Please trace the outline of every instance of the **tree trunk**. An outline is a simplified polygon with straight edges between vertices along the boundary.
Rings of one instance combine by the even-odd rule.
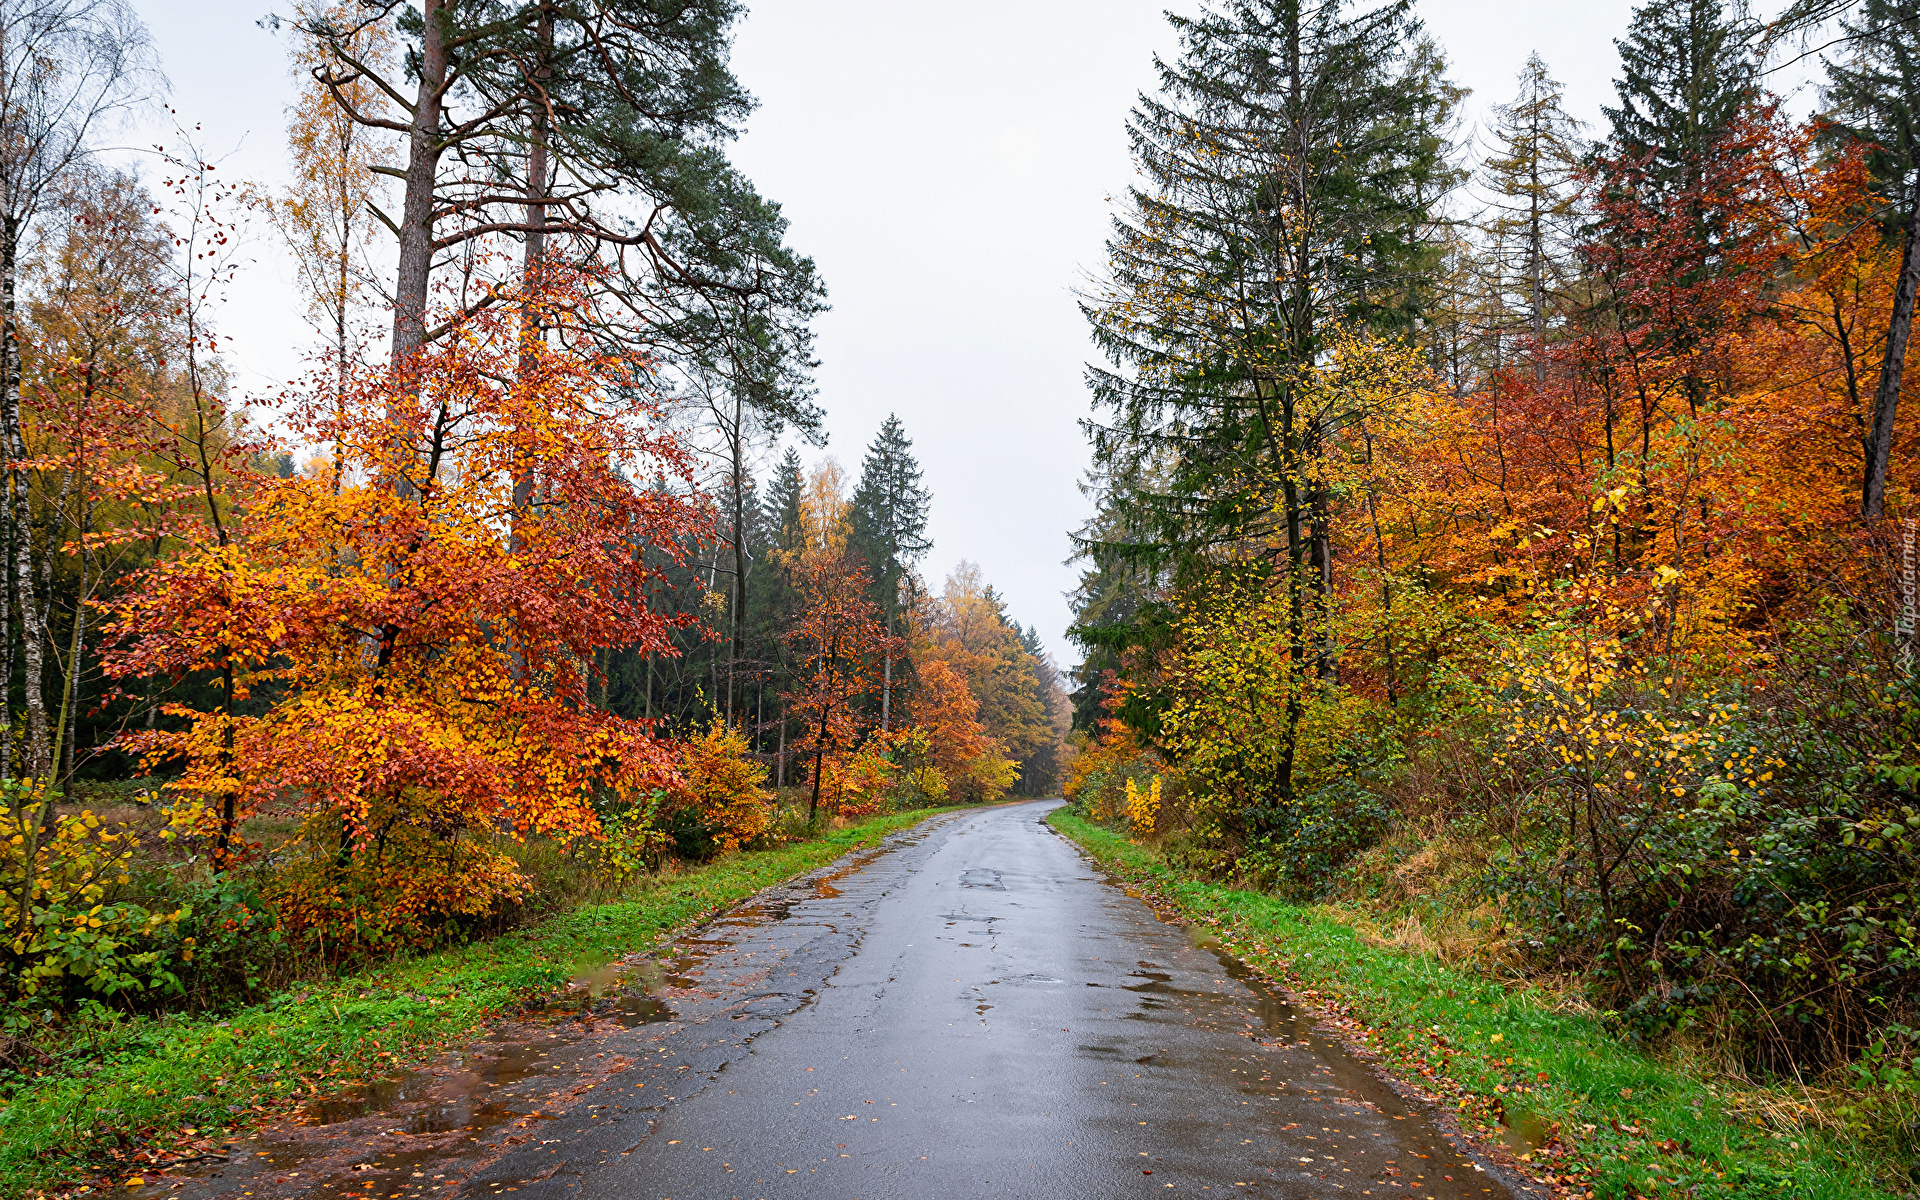
[[[398,416],[397,406],[416,398],[420,384],[414,360],[424,344],[434,238],[433,215],[438,162],[445,147],[441,140],[443,95],[450,66],[443,25],[449,7],[458,0],[422,0],[423,20],[421,51],[417,64],[418,86],[408,133],[408,157],[398,235],[398,248],[393,307],[392,356],[394,369],[400,372],[394,402]]]
[[[12,778],[14,765],[14,734],[11,699],[13,663],[12,615],[25,615],[14,586],[16,557],[23,527],[14,520],[14,498],[21,481],[13,463],[11,431],[17,423],[21,380],[21,363],[16,326],[16,285],[19,221],[10,215],[0,216],[0,445],[5,447],[7,460],[0,506],[0,520],[6,525],[0,536],[5,555],[0,561],[0,641],[5,643],[0,655],[0,777]]]
[[[522,302],[520,335],[522,343],[519,371],[521,386],[527,388],[537,364],[537,350],[545,331],[538,305],[530,298],[540,283],[543,265],[548,184],[548,113],[538,96],[530,134],[527,164],[525,222],[530,227],[525,235],[523,267],[523,289],[527,296]],[[512,488],[511,543],[514,554],[522,549],[521,521],[534,501],[534,475],[527,445],[516,447]],[[551,72],[547,58],[552,40],[552,13],[543,7],[538,28],[539,56],[534,77],[543,84]]]
[[[821,792],[823,763],[828,721],[830,713],[830,706],[823,707],[816,749],[816,756],[809,807],[809,828],[813,827],[817,819],[817,810]]]
[[[90,597],[88,574],[90,556],[85,540],[90,533],[94,506],[90,497],[83,497],[81,509],[79,568],[79,580],[61,715],[61,739],[65,752],[59,755],[62,787],[70,787],[75,765],[78,716],[87,604]]]
[[[1915,307],[1916,291],[1920,291],[1920,184],[1916,185],[1906,230],[1901,265],[1890,319],[1886,353],[1875,397],[1871,429],[1866,440],[1862,513],[1867,521],[1877,521],[1883,516],[1885,487],[1889,467],[1897,407]]]
[[[45,612],[35,585],[35,557],[26,480],[23,476],[15,478],[13,520],[19,541],[14,577],[15,603],[20,613],[22,629],[23,698],[27,713],[26,744],[23,755],[24,774],[33,779],[45,778],[49,770],[47,707],[44,692]],[[6,432],[14,460],[27,458],[20,425],[16,391],[10,427]]]
[[[60,775],[49,779],[48,796],[71,774],[71,759],[70,720],[76,717],[78,673],[77,666],[82,646],[86,589],[85,577],[86,567],[83,559],[81,566],[81,580],[76,596],[76,607],[71,630],[66,668],[62,682],[62,693],[49,770],[60,769]]]
[[[748,563],[745,542],[744,486],[747,478],[744,458],[743,401],[736,396],[731,440],[733,505],[731,538],[734,562],[734,575],[730,653],[726,683],[726,710],[729,721],[734,719],[738,665],[742,661],[744,646],[744,623],[748,599]]]

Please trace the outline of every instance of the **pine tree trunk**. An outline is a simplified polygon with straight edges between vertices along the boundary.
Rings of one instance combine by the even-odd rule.
[[[545,107],[537,107],[533,118],[527,160],[525,223],[530,227],[525,235],[522,285],[529,298],[523,300],[521,314],[519,376],[524,389],[537,366],[537,350],[545,332],[538,306],[530,298],[540,281],[543,266],[548,187],[548,115]],[[530,449],[524,445],[516,448],[512,485],[511,544],[516,555],[523,546],[521,524],[534,500],[534,473],[526,458]],[[535,68],[536,78],[544,82],[551,72],[547,59],[553,36],[551,12],[543,7],[538,29],[540,59]]]
[[[433,254],[433,215],[438,163],[444,148],[441,138],[443,94],[451,64],[442,23],[453,0],[422,0],[423,25],[417,70],[418,85],[408,132],[408,155],[398,235],[398,250],[393,303],[392,354],[394,368],[402,372],[394,399],[396,405],[416,399],[420,385],[414,360],[425,343],[426,319]]]
[[[734,565],[733,602],[731,608],[732,624],[726,685],[726,709],[729,721],[734,719],[738,666],[744,655],[744,622],[748,600],[748,564],[745,546],[744,490],[746,482],[746,468],[744,460],[743,401],[736,396],[731,443],[733,504],[731,537]]]
[[[1897,281],[1883,365],[1875,397],[1872,425],[1866,441],[1863,505],[1864,518],[1875,522],[1883,516],[1885,491],[1898,402],[1916,302],[1916,292],[1920,290],[1920,184],[1916,185],[1906,230],[1900,274]]]

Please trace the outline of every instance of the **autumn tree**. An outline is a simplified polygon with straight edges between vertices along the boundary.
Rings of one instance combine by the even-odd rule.
[[[912,453],[912,444],[897,416],[890,414],[871,444],[862,465],[862,475],[850,501],[850,539],[874,583],[875,595],[887,631],[899,637],[904,609],[902,590],[912,582],[911,568],[932,548],[926,532],[932,496],[922,484],[922,471]],[[890,656],[883,661],[880,728],[889,729],[894,665]]]
[[[977,702],[980,722],[1024,775],[1027,763],[1049,752],[1059,734],[1049,713],[1049,697],[1036,660],[1023,643],[1020,630],[1008,617],[1004,605],[975,564],[962,561],[949,576],[920,633],[925,641],[916,661],[941,660],[966,683]]]
[[[56,191],[90,162],[96,137],[166,86],[155,65],[147,30],[123,0],[13,0],[0,6],[0,436],[8,458],[3,497],[6,553],[0,629],[6,629],[8,679],[13,661],[12,624],[19,626],[27,728],[24,774],[38,778],[50,769],[43,677],[46,633],[28,544],[31,516],[27,485],[14,464],[28,458],[21,427],[22,360],[18,304],[22,251],[34,223]],[[12,774],[12,762],[0,765],[0,772]]]
[[[885,631],[863,570],[843,554],[814,553],[803,559],[798,572],[800,611],[785,636],[793,663],[793,688],[783,697],[789,713],[801,723],[800,755],[812,758],[808,817],[810,824],[818,819],[824,785],[834,757],[852,750],[865,725],[860,702],[876,690],[882,657],[900,652],[900,642]]]
[[[172,362],[180,337],[175,292],[167,282],[174,240],[155,216],[155,200],[129,175],[88,169],[43,220],[41,251],[30,264],[25,327],[30,334],[21,433],[31,458],[14,462],[28,494],[38,536],[23,543],[40,595],[31,636],[50,638],[59,692],[48,760],[62,779],[71,777],[86,694],[88,624],[94,602],[119,574],[170,533],[169,511],[178,500],[176,482],[157,468],[164,425],[153,420],[180,402],[180,380]],[[52,620],[65,606],[67,627],[56,634]],[[39,691],[39,673],[28,663],[26,680]],[[28,762],[42,751],[29,745]]]
[[[1898,406],[1920,280],[1920,101],[1920,7],[1911,0],[1866,0],[1859,13],[1843,23],[1848,53],[1827,62],[1829,82],[1825,98],[1841,131],[1871,148],[1868,161],[1878,186],[1878,224],[1889,242],[1899,247],[1900,257],[1870,418],[1863,434],[1862,515],[1871,522],[1882,518]]]
[[[342,402],[357,348],[354,326],[372,280],[368,255],[377,228],[373,213],[382,199],[381,170],[392,171],[396,157],[392,138],[355,120],[353,112],[378,117],[389,111],[388,99],[373,83],[370,74],[392,70],[394,32],[382,23],[352,23],[350,5],[308,3],[298,11],[290,64],[300,88],[289,114],[288,141],[293,157],[295,182],[271,203],[273,221],[293,254],[299,286],[307,301],[309,319],[323,335],[336,372]],[[326,44],[310,32],[317,25],[345,27],[344,44],[370,73],[333,86],[321,81],[331,57]]]
[[[231,699],[214,707],[168,706],[181,727],[133,733],[126,744],[153,759],[180,764],[174,793],[198,808],[223,865],[239,852],[236,825],[267,796],[299,796],[304,819],[279,886],[283,922],[326,939],[416,940],[519,894],[525,883],[493,842],[495,835],[572,837],[595,833],[594,789],[629,798],[672,778],[673,758],[642,724],[613,716],[592,704],[589,664],[610,644],[664,652],[673,620],[651,602],[658,573],[635,546],[674,551],[700,531],[698,510],[681,494],[632,485],[630,479],[687,478],[690,464],[621,359],[539,346],[531,373],[514,317],[496,310],[470,318],[421,360],[423,408],[391,403],[398,382],[381,367],[356,368],[350,404],[335,405],[330,377],[294,396],[287,418],[298,438],[345,447],[348,484],[336,490],[326,479],[253,475],[235,481],[244,501],[227,518],[227,537],[204,537],[179,556],[148,569],[115,608],[110,671],[123,678],[230,675]],[[561,333],[595,322],[590,286],[553,283],[536,299]],[[515,470],[533,460],[545,502],[508,531]],[[234,704],[260,688],[277,697],[262,716],[242,716]]]
[[[916,664],[915,686],[903,709],[903,731],[920,731],[926,739],[929,764],[938,775],[937,783],[921,782],[922,793],[937,794],[943,787],[953,798],[970,801],[990,801],[1002,795],[1019,778],[1019,769],[979,719],[979,703],[967,683],[943,659],[928,657]]]

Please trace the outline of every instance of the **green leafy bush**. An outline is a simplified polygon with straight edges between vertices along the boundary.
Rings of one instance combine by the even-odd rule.
[[[1260,824],[1266,831],[1243,849],[1239,862],[1240,871],[1248,880],[1297,902],[1316,900],[1327,892],[1342,867],[1358,853],[1376,844],[1389,828],[1394,814],[1386,799],[1373,788],[1352,777],[1342,777],[1298,796],[1292,802],[1268,805],[1260,815]]]
[[[82,998],[129,1000],[147,992],[180,990],[176,957],[190,961],[196,948],[190,939],[168,946],[168,937],[186,914],[183,908],[152,910],[129,901],[111,901],[110,889],[126,884],[138,841],[123,827],[106,826],[90,812],[54,814],[53,802],[12,779],[0,782],[6,806],[0,813],[0,939],[0,1017],[11,1031],[27,1027]]]

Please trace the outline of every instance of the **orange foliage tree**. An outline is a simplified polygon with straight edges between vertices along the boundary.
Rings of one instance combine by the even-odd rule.
[[[479,915],[527,887],[499,840],[536,834],[566,838],[597,833],[593,794],[631,797],[677,783],[675,755],[639,723],[594,708],[588,683],[596,650],[615,645],[668,654],[672,620],[648,605],[657,570],[644,564],[643,548],[672,558],[701,531],[701,512],[682,494],[629,481],[689,477],[683,449],[664,431],[632,363],[595,352],[586,280],[555,278],[525,300],[539,308],[544,336],[525,337],[514,315],[492,309],[467,320],[400,370],[350,370],[347,404],[337,404],[337,376],[286,398],[286,421],[302,442],[340,447],[342,487],[325,478],[249,476],[238,482],[229,531],[144,572],[114,608],[108,670],[119,677],[228,677],[233,702],[204,710],[176,704],[165,710],[180,727],[131,734],[127,747],[182,770],[170,789],[228,866],[239,820],[268,800],[295,807],[304,818],[279,877],[279,908],[288,928],[340,942],[422,941],[451,920]],[[515,477],[532,479],[531,501],[515,502]]]
[[[944,788],[957,798],[973,801],[995,800],[1012,785],[1016,777],[1015,764],[1004,754],[1004,749],[979,720],[979,702],[965,680],[942,658],[924,657],[915,664],[915,682],[907,712],[913,728],[923,730],[928,744],[926,756]]]
[[[792,627],[784,635],[793,660],[796,688],[784,695],[790,713],[803,723],[799,754],[812,759],[808,821],[817,820],[825,782],[832,774],[838,757],[852,750],[868,721],[859,703],[877,691],[880,665],[887,654],[900,655],[904,643],[886,633],[865,572],[844,558],[820,554],[802,563],[799,574],[800,610]],[[830,807],[837,803],[837,793],[828,796]]]

